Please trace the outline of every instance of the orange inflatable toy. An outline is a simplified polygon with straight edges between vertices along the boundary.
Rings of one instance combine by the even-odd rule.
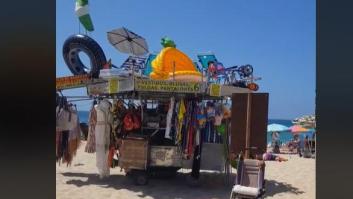
[[[192,81],[202,81],[202,74],[198,71],[190,58],[182,52],[175,48],[175,44],[172,40],[165,38],[162,39],[162,44],[164,47],[157,56],[151,63],[152,67],[152,71],[150,74],[150,78],[157,80],[169,80]]]

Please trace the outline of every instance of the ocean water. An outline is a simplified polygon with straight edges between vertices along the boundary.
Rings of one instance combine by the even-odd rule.
[[[284,125],[289,127],[293,125],[292,124],[291,120],[273,119],[269,119],[268,124],[270,124],[275,123]],[[293,136],[292,136],[291,132],[281,132],[280,135],[280,141],[283,143],[285,143],[291,140],[292,140]],[[87,123],[88,119],[88,111],[79,111],[79,114],[80,122],[83,122]],[[271,133],[268,132],[267,135],[267,142],[268,144],[271,143]]]

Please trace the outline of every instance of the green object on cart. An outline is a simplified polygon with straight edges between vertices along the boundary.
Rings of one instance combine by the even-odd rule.
[[[226,134],[225,133],[225,125],[223,122],[221,125],[217,126],[216,127],[217,132],[221,134],[222,135]]]
[[[237,159],[235,160],[231,160],[231,162],[230,162],[232,167],[236,169],[237,169],[238,164],[238,160]]]

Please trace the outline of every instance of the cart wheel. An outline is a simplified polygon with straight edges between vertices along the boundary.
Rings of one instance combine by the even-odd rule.
[[[133,173],[134,181],[136,185],[146,185],[148,182],[148,177],[146,172],[144,171],[136,171],[134,172]]]
[[[187,177],[187,182],[190,186],[195,187],[199,186],[200,184],[200,179],[196,179],[190,175],[190,176]]]

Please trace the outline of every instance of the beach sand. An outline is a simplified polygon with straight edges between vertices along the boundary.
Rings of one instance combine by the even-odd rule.
[[[200,178],[201,181],[199,186],[195,187],[188,185],[187,180],[187,173],[191,170],[180,170],[177,176],[173,178],[153,178],[149,180],[149,184],[145,186],[138,186],[134,185],[131,179],[125,176],[124,172],[117,167],[111,170],[111,175],[108,179],[100,180],[97,174],[97,170],[95,164],[95,154],[89,154],[84,152],[85,141],[83,142],[71,166],[61,165],[56,164],[56,199],[97,199],[101,198],[108,199],[132,199],[137,198],[152,199],[225,199],[229,198],[232,185],[226,185],[223,174],[203,172]],[[315,198],[315,159],[309,159],[299,158],[298,155],[281,155],[288,158],[289,162],[266,162],[265,178],[266,180],[266,191],[265,198],[282,199],[296,199],[311,199]]]

